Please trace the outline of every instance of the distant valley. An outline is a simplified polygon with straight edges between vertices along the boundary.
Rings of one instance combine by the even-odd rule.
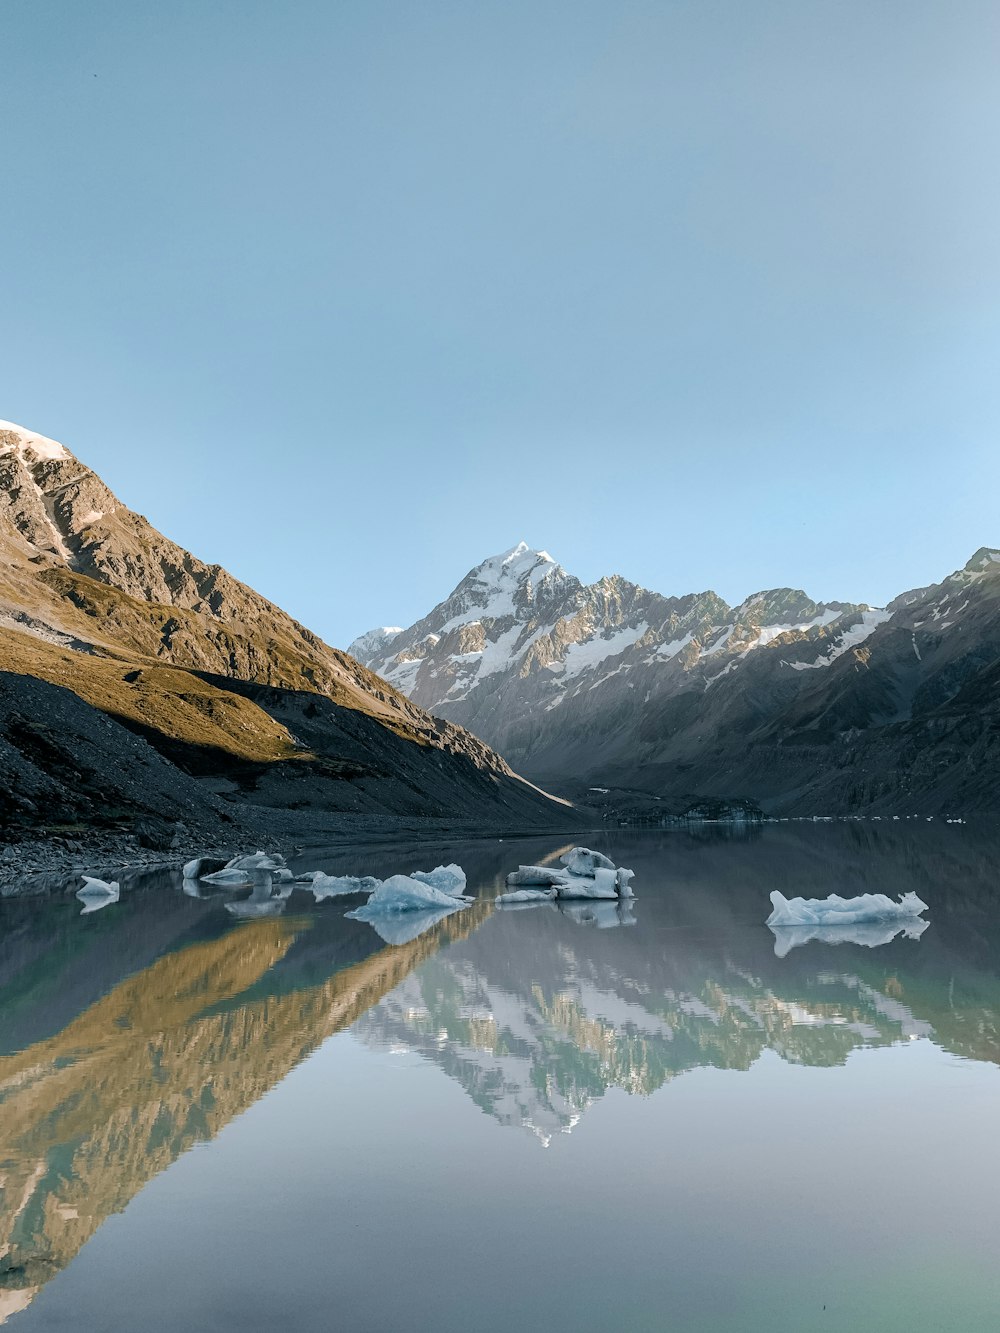
[[[609,812],[645,816],[726,809],[741,801],[774,814],[837,814],[864,810],[929,814],[995,808],[1000,791],[1000,551],[982,547],[962,568],[933,586],[904,592],[883,609],[842,602],[818,603],[794,587],[760,591],[733,608],[711,591],[664,597],[615,574],[586,586],[547,555],[522,543],[472,569],[453,591],[414,625],[373,630],[351,644],[350,652],[422,707],[472,730],[534,780],[551,784]]]

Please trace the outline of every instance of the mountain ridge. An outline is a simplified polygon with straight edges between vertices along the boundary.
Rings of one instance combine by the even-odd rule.
[[[1000,553],[984,546],[942,583],[902,593],[883,609],[852,602],[816,602],[798,588],[761,589],[732,608],[712,591],[668,598],[615,575],[585,586],[545,554],[521,545],[477,565],[429,614],[364,655],[367,664],[418,703],[475,731],[543,785],[561,774],[575,774],[577,795],[593,781],[678,804],[703,798],[752,800],[772,810],[817,813],[815,801],[831,799],[840,810],[894,800],[892,786],[875,772],[902,760],[920,769],[920,756],[936,750],[942,767],[953,768],[957,751],[940,749],[949,726],[975,730],[983,752],[960,792],[923,774],[917,800],[961,800],[976,807],[1000,792],[1000,756],[994,755],[986,713],[958,719],[953,711],[985,686],[973,678],[1000,659]],[[861,757],[869,768],[867,785],[830,781]],[[951,707],[950,722],[927,714],[933,708]],[[981,795],[970,785],[979,772],[987,777]],[[868,753],[878,730],[883,751]],[[895,796],[915,794],[900,780]],[[804,757],[812,746],[813,771]]]
[[[204,804],[199,816],[211,820],[241,808],[244,822],[253,806],[306,812],[543,822],[568,817],[566,803],[555,801],[515,774],[504,760],[464,729],[431,715],[223,569],[202,562],[121,503],[100,478],[62,445],[7,422],[0,425],[0,673],[0,819],[9,830],[37,824],[46,805],[63,821],[85,822],[101,812],[95,782],[114,784],[116,807],[168,825]],[[97,762],[93,739],[102,735],[123,762],[136,743],[90,723],[88,707],[139,738],[173,769],[177,799],[165,802],[163,786],[129,790],[117,780],[114,763]],[[41,680],[56,691],[47,695],[62,720],[60,735],[29,736],[41,696],[29,679]],[[74,751],[90,753],[96,766],[73,784]]]

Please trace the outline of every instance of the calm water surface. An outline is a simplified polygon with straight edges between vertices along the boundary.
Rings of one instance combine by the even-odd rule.
[[[173,875],[148,875],[124,886],[121,902],[84,917],[75,898],[0,902],[0,1318],[16,1330],[434,1330],[734,1330],[993,1330],[1000,1326],[1000,892],[1000,840],[970,826],[790,826],[740,838],[619,831],[595,844],[637,872],[633,919],[610,906],[497,911],[491,902],[508,868],[561,851],[555,839],[311,856],[299,866],[382,875],[454,859],[465,865],[476,903],[410,939],[343,918],[351,899],[320,904],[298,889],[275,916],[239,921],[224,908],[234,894],[190,898]],[[839,944],[774,935],[763,925],[773,887],[791,895],[915,890],[930,906],[928,927],[917,940],[874,930]]]

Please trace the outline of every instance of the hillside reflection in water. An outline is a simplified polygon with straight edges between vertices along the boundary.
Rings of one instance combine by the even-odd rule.
[[[75,899],[0,903],[0,1313],[16,1327],[130,1328],[129,1303],[142,1302],[144,1328],[330,1328],[331,1274],[343,1328],[601,1328],[616,1308],[630,1327],[663,1327],[667,1297],[683,1328],[803,1328],[827,1305],[822,1327],[922,1327],[912,1312],[966,1301],[953,1327],[976,1328],[992,1302],[992,1267],[976,1253],[999,1182],[992,1142],[977,1139],[978,1116],[997,1112],[1000,1089],[1000,918],[994,888],[995,843],[968,829],[845,828],[773,828],[742,838],[614,832],[600,846],[638,873],[632,914],[612,904],[496,910],[491,902],[508,867],[558,851],[555,840],[308,857],[309,866],[376,875],[457,858],[467,868],[474,905],[397,944],[342,916],[350,901],[313,902],[297,888],[275,916],[239,922],[224,909],[233,895],[187,896],[174,875],[146,876],[124,887],[121,902],[81,920]],[[842,943],[778,938],[763,926],[771,888],[794,894],[916,891],[931,907],[923,935],[868,928]],[[767,1297],[747,1236],[776,1229],[757,1257],[785,1268],[782,1314]],[[787,1275],[807,1218],[811,1237],[799,1260],[825,1293],[819,1305]],[[252,1249],[263,1242],[281,1269],[266,1312]],[[461,1272],[432,1263],[434,1236],[462,1250]],[[195,1242],[212,1209],[220,1211],[226,1241]],[[600,1280],[573,1256],[596,1245],[604,1259]],[[502,1279],[502,1253],[519,1263],[517,1294]],[[870,1238],[860,1283],[855,1228]],[[190,1175],[194,1160],[214,1188],[207,1199]],[[853,1224],[835,1198],[846,1176]],[[926,1219],[949,1217],[940,1237]]]

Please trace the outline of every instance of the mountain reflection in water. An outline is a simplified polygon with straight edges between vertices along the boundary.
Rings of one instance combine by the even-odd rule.
[[[552,1144],[612,1087],[645,1097],[693,1068],[748,1070],[768,1049],[794,1064],[837,1067],[856,1049],[926,1039],[962,1058],[1000,1063],[997,911],[993,903],[992,850],[967,830],[908,830],[897,835],[850,828],[769,831],[756,840],[691,840],[680,834],[608,834],[601,849],[637,870],[635,902],[494,911],[492,900],[508,868],[557,850],[552,840],[449,847],[445,857],[465,864],[476,903],[452,916],[389,925],[382,933],[344,918],[350,899],[320,904],[297,888],[276,916],[234,921],[231,894],[191,897],[173,874],[152,875],[123,886],[121,902],[83,921],[74,900],[4,901],[0,975],[0,1318],[19,1311],[143,1185],[196,1143],[209,1140],[278,1083],[327,1037],[348,1027],[374,1049],[415,1052],[456,1081],[483,1113]],[[772,887],[809,895],[915,891],[931,905],[926,934],[876,928],[848,940],[777,939],[763,924]],[[330,872],[380,873],[434,862],[435,854],[381,851],[324,858]]]

